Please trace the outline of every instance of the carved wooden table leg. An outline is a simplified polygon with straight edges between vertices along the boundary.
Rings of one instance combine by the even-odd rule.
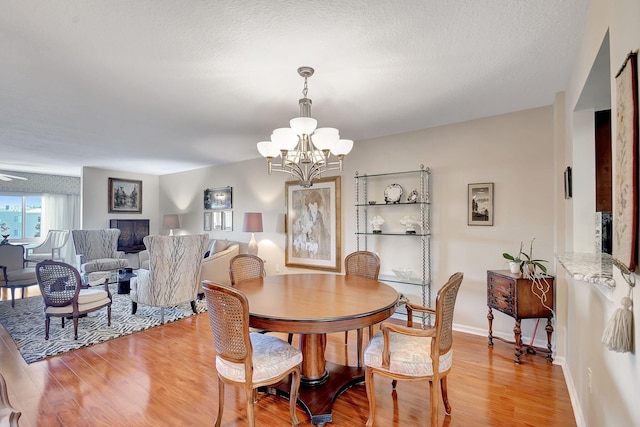
[[[547,333],[547,341],[548,339],[547,347],[549,352],[546,358],[549,362],[553,362],[552,345],[551,343],[552,339],[552,334],[554,329],[552,325],[552,319],[550,316],[547,321],[547,326],[546,324],[545,330]]]
[[[521,319],[516,319],[515,325],[513,330],[515,338],[515,363],[521,364],[520,357],[523,353],[522,351],[521,328]]]
[[[492,324],[494,317],[491,306],[488,309],[488,313],[487,317],[489,324],[488,344],[489,348],[494,346],[493,340],[492,329]]]

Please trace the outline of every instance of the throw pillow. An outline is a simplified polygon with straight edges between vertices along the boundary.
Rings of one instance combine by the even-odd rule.
[[[230,243],[228,240],[216,240],[214,244],[214,249],[213,254],[226,250],[229,247]]]

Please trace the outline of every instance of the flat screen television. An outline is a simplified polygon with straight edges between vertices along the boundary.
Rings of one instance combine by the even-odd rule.
[[[149,219],[110,219],[110,227],[119,229],[121,232],[118,241],[118,250],[127,253],[137,253],[146,249],[143,240],[145,236],[149,235]]]

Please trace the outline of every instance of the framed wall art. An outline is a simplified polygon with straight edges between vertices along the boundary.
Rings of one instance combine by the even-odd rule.
[[[222,211],[222,213],[223,218],[222,219],[223,230],[226,231],[233,231],[233,211],[229,210]]]
[[[212,212],[212,226],[213,230],[222,230],[223,228],[223,216],[222,211],[216,211]]]
[[[205,231],[212,231],[212,212],[204,212],[203,225],[204,232]]]
[[[639,140],[638,97],[637,52],[631,52],[627,57],[615,78],[616,82],[616,117],[617,133],[614,152],[615,158],[615,166],[613,212],[613,256],[623,264],[631,271],[635,270],[637,263],[637,233],[638,211],[638,148]]]
[[[138,180],[130,180],[110,177],[108,180],[108,213],[142,213],[142,181]]]
[[[228,186],[226,187],[217,188],[209,189],[209,188],[204,190],[204,209],[232,209],[232,187]]]
[[[285,182],[286,210],[286,240],[285,265],[289,267],[296,267],[340,272],[341,268],[341,236],[340,197],[341,182],[339,176],[316,179],[310,188],[303,188],[297,181]]]
[[[571,199],[572,197],[572,168],[569,166],[565,169],[564,174],[564,198],[567,199]]]
[[[493,197],[494,183],[477,183],[473,184],[468,184],[468,225],[478,225],[493,226]]]

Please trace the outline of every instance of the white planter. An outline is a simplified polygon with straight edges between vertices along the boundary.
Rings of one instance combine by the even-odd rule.
[[[520,273],[520,264],[516,262],[509,262],[509,265],[511,273],[515,274]]]

